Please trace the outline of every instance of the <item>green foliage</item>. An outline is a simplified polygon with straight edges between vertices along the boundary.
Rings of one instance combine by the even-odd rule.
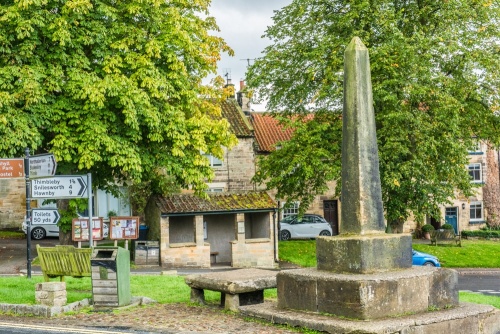
[[[222,97],[222,85],[207,86],[202,84],[202,79],[215,71],[222,52],[233,53],[220,37],[213,36],[208,33],[219,29],[208,11],[209,1],[119,1],[112,4],[90,0],[64,1],[47,0],[43,1],[2,2],[0,6],[0,134],[4,139],[0,143],[0,155],[8,157],[22,156],[26,146],[36,153],[52,152],[56,157],[59,173],[93,173],[93,186],[111,191],[118,182],[125,181],[136,184],[146,181],[156,182],[152,186],[153,192],[166,189],[162,184],[167,177],[178,186],[191,187],[199,193],[203,192],[206,180],[213,178],[213,172],[201,151],[222,158],[222,146],[231,147],[236,140],[229,130],[228,122],[221,120],[217,99]]]
[[[312,112],[317,116],[307,125],[295,124],[298,128],[293,139],[282,148],[259,162],[260,182],[266,182],[269,189],[276,187],[281,199],[301,200],[301,205],[308,205],[315,194],[320,194],[328,181],[340,179],[340,155],[343,85],[343,55],[345,48],[354,36],[359,36],[369,49],[383,198],[387,221],[406,220],[412,212],[418,222],[426,215],[439,218],[438,206],[454,198],[456,189],[464,196],[470,196],[475,191],[465,167],[468,163],[468,152],[474,145],[473,137],[491,142],[494,146],[500,145],[499,118],[500,59],[499,54],[500,8],[499,2],[462,0],[450,1],[403,1],[385,0],[377,1],[305,0],[295,1],[275,13],[274,23],[264,34],[274,43],[265,49],[264,55],[249,68],[247,80],[258,96],[267,97],[269,110],[280,111],[280,116],[303,115]],[[326,130],[321,132],[305,131],[306,127]],[[315,147],[321,148],[321,153],[316,154]]]
[[[442,225],[441,228],[442,229],[449,230],[453,230],[453,226],[450,224],[446,223]]]
[[[465,230],[461,232],[462,237],[475,237],[487,239],[494,238],[500,238],[500,230],[484,229],[486,230],[481,230],[469,231]]]
[[[433,226],[430,224],[424,224],[421,229],[423,230],[421,231],[425,233],[428,232],[435,230],[434,226]]]

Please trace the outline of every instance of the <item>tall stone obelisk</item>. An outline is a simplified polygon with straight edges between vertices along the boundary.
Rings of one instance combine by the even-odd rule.
[[[368,51],[359,38],[355,36],[345,51],[344,76],[343,140],[342,145],[342,191],[341,196],[342,210],[341,215],[342,233],[352,233],[361,235],[379,233],[385,233],[379,165],[378,151],[372,93],[370,67]]]
[[[411,267],[411,236],[407,234],[386,234],[380,180],[378,150],[372,92],[369,56],[367,49],[358,37],[354,37],[345,51],[344,76],[344,94],[342,160],[341,221],[340,236],[335,238],[318,238],[317,246],[318,269],[327,270],[344,273],[373,273]]]

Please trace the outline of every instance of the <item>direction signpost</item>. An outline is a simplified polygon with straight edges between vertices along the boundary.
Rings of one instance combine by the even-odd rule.
[[[58,223],[60,219],[60,215],[57,209],[32,209],[32,223],[37,224],[56,224]]]
[[[31,198],[82,198],[87,196],[87,183],[83,176],[57,176],[53,177],[40,179],[33,179],[31,182]]]
[[[56,171],[57,165],[55,158],[53,154],[43,154],[41,155],[29,156],[29,175],[30,179],[47,177],[54,176]]]

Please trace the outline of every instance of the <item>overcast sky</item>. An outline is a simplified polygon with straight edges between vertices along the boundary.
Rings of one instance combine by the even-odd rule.
[[[268,26],[272,25],[273,10],[278,10],[292,2],[292,0],[212,0],[210,12],[211,16],[214,16],[221,31],[217,35],[221,36],[234,51],[234,57],[224,55],[218,66],[218,75],[224,76],[228,71],[237,92],[239,89],[239,83],[245,76],[245,71],[248,63],[247,59],[254,59],[261,56],[261,52],[271,41],[261,38]],[[263,111],[264,106],[255,106],[257,111]]]

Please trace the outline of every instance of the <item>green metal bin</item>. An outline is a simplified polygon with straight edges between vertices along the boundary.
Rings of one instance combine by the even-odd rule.
[[[93,305],[96,307],[117,307],[131,304],[130,279],[130,255],[128,250],[121,247],[94,247],[91,260]]]

